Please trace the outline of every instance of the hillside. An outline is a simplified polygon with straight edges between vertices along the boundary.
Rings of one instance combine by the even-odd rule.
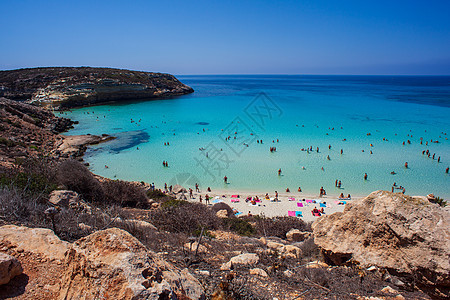
[[[49,67],[47,68],[32,68],[4,71],[0,71],[0,96],[15,100],[25,100],[45,106],[68,108],[90,105],[113,101],[144,99],[164,98],[192,93],[193,89],[185,85],[173,76],[169,74],[134,71],[120,69],[81,67]]]

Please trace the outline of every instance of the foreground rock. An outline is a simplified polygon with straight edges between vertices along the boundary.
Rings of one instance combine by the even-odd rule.
[[[34,229],[9,225],[0,227],[0,243],[1,249],[12,249],[17,253],[30,253],[28,259],[38,257],[38,263],[54,261],[59,267],[59,273],[53,274],[53,293],[49,293],[46,299],[204,299],[203,291],[199,283],[186,269],[180,270],[161,259],[154,253],[148,250],[135,238],[125,231],[115,228],[99,231],[79,240],[72,244],[60,241],[49,229]],[[30,278],[30,283],[39,279],[39,274],[31,274],[33,267],[26,273]],[[36,298],[36,295],[26,294],[28,289],[24,293],[25,298]],[[49,282],[41,281],[36,286],[47,286]]]
[[[7,283],[13,278],[18,275],[22,274],[23,270],[21,265],[19,261],[14,257],[0,252],[0,285],[6,284]]]
[[[429,202],[425,197],[413,197],[381,191],[376,191],[365,198],[346,205],[343,213],[337,213],[318,219],[313,225],[315,243],[321,247],[327,260],[335,264],[342,264],[350,260],[359,262],[363,266],[376,266],[385,268],[393,274],[403,276],[404,280],[417,283],[419,287],[437,296],[448,296],[450,281],[450,215],[449,211]]]
[[[4,71],[0,71],[0,96],[16,100],[29,100],[44,105],[67,107],[65,108],[90,105],[111,101],[144,99],[168,97],[192,93],[193,89],[181,83],[173,76],[168,74],[145,72],[106,68],[74,67],[52,67],[48,68],[35,68]]]

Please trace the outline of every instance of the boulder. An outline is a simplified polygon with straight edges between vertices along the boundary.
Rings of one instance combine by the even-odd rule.
[[[55,205],[63,207],[68,207],[70,202],[77,202],[81,199],[80,198],[79,194],[73,191],[67,190],[56,190],[52,191],[49,198],[49,202],[50,202]]]
[[[218,202],[220,203],[216,203],[210,208],[216,213],[222,210],[226,210],[227,213],[227,217],[232,217],[236,214],[232,211],[234,210],[227,204],[223,202]]]
[[[251,275],[255,275],[263,277],[268,277],[268,276],[267,272],[262,269],[258,268],[252,268],[254,269],[250,269],[250,273]]]
[[[184,192],[185,193],[187,193],[186,189],[181,186],[182,185],[177,184],[173,186],[172,191],[172,192],[176,194]]]
[[[21,265],[19,261],[14,257],[4,253],[0,252],[0,285],[6,284],[7,283],[13,278],[18,275],[22,274],[23,270]]]
[[[305,240],[309,238],[311,234],[310,232],[303,232],[297,229],[292,229],[287,233],[286,234],[286,239],[291,242],[300,242]]]
[[[232,265],[238,265],[236,264],[247,265],[253,265],[257,263],[258,263],[259,259],[258,255],[254,253],[245,253],[234,257],[232,257],[230,261]]]
[[[116,228],[113,228],[96,232],[75,242],[65,256],[66,271],[62,275],[59,299],[170,299],[174,298],[191,299],[204,299],[204,295],[200,284],[186,269],[180,270],[162,260],[154,253],[148,250],[135,238],[127,232]]]
[[[268,241],[266,245],[269,248],[274,250],[281,251],[283,250],[284,246],[282,243],[278,243],[273,241]]]
[[[282,250],[282,254],[286,257],[293,258],[300,258],[302,255],[302,250],[298,247],[291,245],[285,245]]]
[[[201,244],[199,246],[198,242],[195,242],[191,243],[186,243],[184,244],[184,248],[192,252],[196,252],[198,246],[198,252],[201,253],[207,253],[208,251],[207,247]]]
[[[347,204],[343,212],[330,215],[319,218],[313,225],[315,243],[322,248],[324,255],[328,262],[335,264],[341,264],[351,259],[366,267],[373,265],[391,270],[397,275],[401,275],[408,281],[412,283],[414,278],[415,283],[425,290],[431,291],[436,289],[445,291],[450,284],[450,212],[436,204],[432,204],[424,197],[410,197],[402,194],[383,191],[372,192],[368,197]]]
[[[216,216],[220,218],[228,218],[228,214],[227,210],[223,209],[224,210],[220,210],[216,212]]]
[[[8,248],[13,248],[17,251],[26,251],[41,255],[44,259],[60,261],[64,260],[65,252],[69,249],[70,245],[68,242],[62,241],[56,236],[52,230],[40,228],[31,228],[12,225],[6,225],[1,227],[0,228],[0,245],[6,246]]]

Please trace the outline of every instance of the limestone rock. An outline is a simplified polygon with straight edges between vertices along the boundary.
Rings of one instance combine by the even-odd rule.
[[[384,287],[382,290],[381,288],[381,292],[386,293],[397,294],[398,292],[398,291],[389,286]]]
[[[175,184],[172,189],[172,192],[176,194],[184,192],[185,193],[187,193],[186,189],[181,186],[182,185],[176,184]]]
[[[0,285],[6,284],[7,283],[13,278],[18,275],[22,274],[23,270],[21,265],[19,261],[14,257],[7,254],[3,253],[0,252]]]
[[[49,202],[50,202],[55,205],[64,207],[68,207],[70,202],[77,202],[80,200],[80,196],[76,192],[68,190],[54,190],[56,191],[52,191],[49,198]]]
[[[302,250],[298,247],[291,245],[285,245],[283,248],[282,253],[285,257],[296,258],[300,258],[302,255]]]
[[[399,274],[403,274],[407,277],[413,274],[418,279],[416,283],[430,290],[448,287],[450,283],[450,212],[436,204],[432,204],[424,197],[411,197],[401,194],[382,191],[372,192],[368,197],[347,204],[343,212],[322,217],[313,224],[315,243],[321,247],[326,258],[336,264],[340,264],[349,259],[359,262],[363,267],[373,265],[395,271]]]
[[[283,244],[271,241],[268,241],[266,245],[267,245],[267,247],[275,250],[282,251],[282,250],[284,247],[284,245]]]
[[[254,253],[245,253],[231,258],[230,262],[234,265],[238,264],[245,265],[253,265],[257,263],[258,263],[259,259],[258,255]]]
[[[184,297],[188,299],[204,299],[203,291],[198,281],[185,269],[180,271],[168,263],[158,258],[156,254],[149,251],[135,238],[125,231],[115,228],[96,232],[75,242],[65,256],[66,272],[62,275],[59,299],[97,299],[101,298],[114,299],[168,299]]]
[[[307,264],[306,264],[305,268],[309,269],[320,268],[328,268],[329,266],[329,265],[323,262],[319,261],[313,261],[311,262]]]
[[[303,232],[297,229],[292,229],[287,233],[286,234],[286,239],[291,242],[300,242],[305,240],[309,238],[311,234],[310,232]]]
[[[208,250],[205,245],[200,244],[199,246],[197,242],[192,242],[194,243],[186,243],[184,244],[184,248],[192,252],[195,252],[198,245],[198,252],[201,253],[207,253],[208,251]]]
[[[228,218],[228,214],[227,210],[223,209],[224,210],[220,210],[216,212],[216,216],[220,218]]]
[[[263,277],[268,277],[268,274],[263,269],[257,268],[252,268],[254,269],[250,269],[250,273],[251,275],[255,275]]]
[[[0,228],[0,244],[3,244],[9,248],[14,248],[18,251],[27,251],[39,254],[43,257],[50,260],[63,260],[66,252],[70,246],[69,242],[62,241],[56,236],[52,230],[40,228],[31,228],[12,225],[6,225],[1,227]]]

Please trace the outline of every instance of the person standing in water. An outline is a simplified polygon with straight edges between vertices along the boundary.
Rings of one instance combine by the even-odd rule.
[[[281,176],[281,171],[282,173],[281,169],[281,167],[278,171],[278,176]]]
[[[227,184],[227,178],[228,180],[227,176],[224,176],[224,183]]]
[[[364,175],[364,180],[367,180],[368,176],[366,172]]]

